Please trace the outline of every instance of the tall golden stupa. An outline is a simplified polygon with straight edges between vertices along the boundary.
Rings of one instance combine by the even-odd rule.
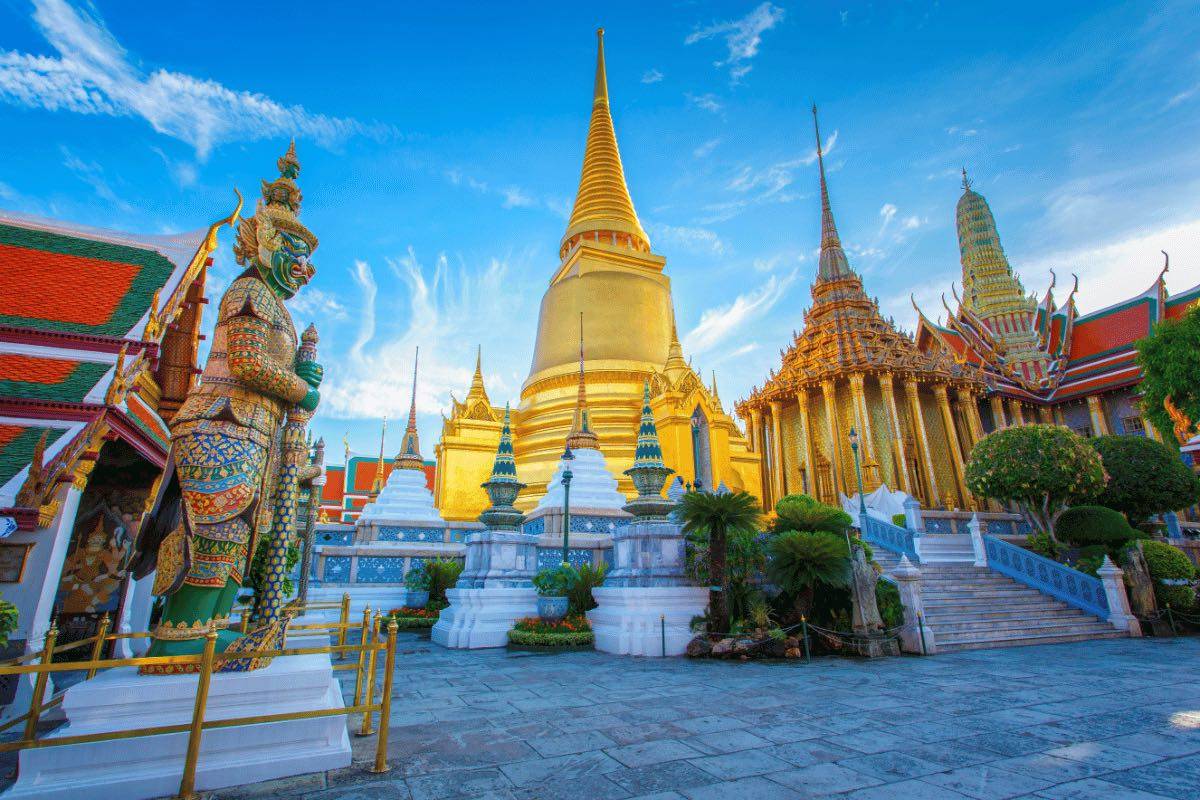
[[[591,117],[578,193],[559,251],[560,258],[542,300],[530,372],[523,385],[519,406],[514,415],[514,448],[520,480],[528,485],[517,505],[528,510],[544,495],[583,401],[587,403],[587,419],[621,491],[633,497],[632,481],[622,473],[633,464],[644,382],[651,382],[652,405],[666,463],[686,480],[760,493],[760,461],[721,404],[714,385],[708,388],[685,359],[676,333],[669,278],[664,273],[666,258],[653,253],[627,188],[610,109],[601,29],[598,33],[598,52]],[[479,485],[488,477],[504,411],[489,403],[479,368],[465,402],[455,402],[437,449],[436,503],[446,520],[473,519],[487,504]],[[582,372],[586,393],[580,391],[580,317],[585,345]]]

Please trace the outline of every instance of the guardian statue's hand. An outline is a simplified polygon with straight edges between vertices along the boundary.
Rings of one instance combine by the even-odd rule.
[[[295,366],[295,373],[306,382],[314,389],[320,388],[323,378],[323,367],[318,363],[311,361],[302,361]]]
[[[315,389],[310,389],[305,396],[299,403],[300,408],[310,412],[315,411],[320,401],[320,397],[319,392]]]

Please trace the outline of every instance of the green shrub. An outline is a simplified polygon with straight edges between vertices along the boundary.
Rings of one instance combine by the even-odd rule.
[[[428,577],[429,602],[447,603],[446,590],[454,587],[464,567],[464,563],[458,560],[444,559],[437,559],[425,562],[424,571]]]
[[[390,610],[389,615],[395,621],[400,629],[425,629],[432,628],[436,623],[439,617],[439,611],[427,608],[421,608],[403,607]]]
[[[816,587],[847,587],[852,579],[849,554],[843,537],[825,532],[809,532],[789,531],[777,535],[768,543],[769,559],[766,571],[772,582],[794,597],[795,611],[805,615],[812,606],[813,593]]]
[[[1054,535],[1057,520],[1071,505],[1091,500],[1104,489],[1105,475],[1100,455],[1083,438],[1060,426],[1040,424],[1002,429],[987,435],[975,445],[966,468],[966,486],[974,496],[1016,503],[1035,532]]]
[[[581,615],[570,615],[564,619],[552,622],[544,621],[535,617],[519,619],[509,632],[508,636],[510,644],[526,646],[585,646],[593,643],[594,637],[587,619]]]
[[[1088,441],[1100,454],[1109,479],[1103,491],[1097,498],[1097,503],[1124,513],[1131,525],[1138,526],[1155,515],[1185,508],[1200,502],[1200,478],[1181,461],[1178,451],[1152,439],[1141,436],[1102,436]]]
[[[898,588],[895,584],[883,579],[879,579],[876,584],[876,602],[885,628],[894,628],[903,624],[903,607]]]
[[[535,575],[532,582],[539,595],[550,597],[568,597],[578,578],[578,574],[574,568],[565,563],[553,568],[544,568]]]
[[[907,525],[907,516],[903,513],[893,514],[891,519],[892,524],[905,529]]]
[[[1098,570],[1102,565],[1105,557],[1110,555],[1109,548],[1103,545],[1091,545],[1082,547],[1073,566],[1077,570],[1093,576],[1098,576]]]
[[[1099,505],[1078,505],[1070,508],[1061,516],[1056,527],[1056,533],[1059,540],[1078,547],[1093,545],[1102,545],[1116,550],[1124,547],[1127,542],[1137,537],[1137,532],[1133,530],[1123,514],[1118,511]]]
[[[1189,420],[1200,420],[1200,383],[1195,379],[1200,372],[1200,308],[1194,306],[1180,318],[1163,320],[1155,325],[1150,335],[1136,342],[1137,360],[1143,374],[1138,390],[1142,395],[1140,404],[1145,414],[1168,442],[1174,441],[1173,422],[1165,408],[1165,401],[1170,400]]]
[[[1056,561],[1064,550],[1063,546],[1048,534],[1044,533],[1039,533],[1028,536],[1025,545],[1027,549],[1034,553]]]
[[[779,532],[786,531],[814,532],[821,531],[840,534],[854,525],[851,516],[839,508],[821,503],[808,495],[795,494],[786,496],[777,502],[775,508],[777,518],[774,524],[774,529]]]
[[[0,600],[0,647],[7,647],[9,635],[18,628],[19,615],[18,608],[12,603],[6,600]]]
[[[423,563],[415,567],[410,567],[404,578],[404,584],[407,589],[414,591],[428,591],[430,586],[429,577],[425,569]]]
[[[568,592],[570,615],[581,615],[598,606],[592,595],[593,589],[602,585],[607,572],[607,566],[603,564],[596,566],[584,562],[576,572],[575,579]]]
[[[1196,596],[1193,586],[1164,584],[1163,582],[1180,580],[1193,581],[1196,576],[1196,568],[1186,554],[1180,549],[1162,542],[1149,540],[1142,543],[1143,554],[1154,585],[1156,599],[1161,609],[1168,605],[1177,610],[1191,609],[1195,604]]]

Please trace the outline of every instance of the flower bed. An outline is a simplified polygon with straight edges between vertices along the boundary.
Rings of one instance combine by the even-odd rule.
[[[526,647],[590,647],[595,640],[587,619],[581,615],[575,615],[556,622],[547,622],[535,617],[520,619],[508,635],[510,645]]]
[[[389,615],[395,621],[400,629],[430,629],[436,624],[440,613],[440,609],[402,607],[390,610]]]

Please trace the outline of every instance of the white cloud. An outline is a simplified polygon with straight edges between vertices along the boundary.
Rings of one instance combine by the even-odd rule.
[[[55,57],[0,50],[0,99],[21,106],[84,114],[141,117],[158,132],[188,143],[203,160],[215,145],[230,141],[262,139],[271,136],[301,136],[329,147],[355,134],[382,136],[387,128],[309,112],[299,105],[284,105],[261,94],[230,89],[214,81],[160,69],[147,74],[141,71],[91,7],[79,9],[62,0],[35,0],[34,24],[59,56]]]
[[[361,313],[358,333],[350,351],[351,358],[357,363],[361,363],[364,359],[365,348],[373,340],[375,333],[375,305],[378,294],[378,286],[374,277],[373,271],[368,262],[361,260],[356,260],[351,274],[362,293]]]
[[[822,147],[822,153],[826,156],[833,152],[838,140],[839,130],[834,130],[826,139]],[[802,159],[802,163],[809,165],[816,163],[818,159],[818,154],[815,145],[810,153]]]
[[[879,213],[883,221],[881,230],[886,229],[898,212],[897,206],[891,203],[885,203],[881,208]]]
[[[728,51],[726,60],[714,62],[715,67],[729,67],[732,81],[736,83],[751,70],[751,61],[757,56],[762,39],[762,34],[776,26],[785,17],[785,10],[768,2],[764,2],[743,18],[714,23],[704,28],[697,29],[684,40],[689,45],[711,38],[723,37]]]
[[[643,75],[640,81],[644,84],[651,84],[660,82],[664,79],[664,75],[659,69],[649,69]]]
[[[701,109],[714,113],[721,111],[722,105],[714,93],[706,93],[702,95],[695,95],[687,92],[686,97],[690,103]]]
[[[704,228],[651,223],[648,228],[657,248],[673,247],[695,253],[708,253],[714,255],[725,255],[727,248],[726,244],[714,231]]]
[[[288,303],[294,315],[309,317],[320,317],[330,320],[341,321],[349,318],[348,308],[335,296],[316,288],[306,287]],[[297,328],[304,327],[298,324]]]
[[[762,317],[780,300],[795,281],[798,269],[783,277],[772,275],[762,285],[748,292],[741,294],[729,304],[704,310],[697,326],[686,335],[683,343],[688,353],[700,354],[711,350],[720,343],[728,340],[730,335],[746,324]]]
[[[64,158],[63,164],[83,182],[91,187],[97,196],[123,211],[129,211],[131,206],[115,194],[105,176],[103,167],[95,162],[85,161],[64,145],[59,148]]]
[[[1165,107],[1169,109],[1173,108],[1189,100],[1200,91],[1200,83],[1172,96],[1167,102]]]
[[[901,227],[905,230],[915,230],[928,222],[928,220],[914,215],[910,215],[901,221]]]
[[[520,187],[512,186],[503,189],[503,208],[531,207],[535,204],[534,199]]]
[[[161,148],[152,146],[151,150],[158,155],[163,162],[168,172],[179,188],[188,188],[194,186],[198,179],[198,171],[196,165],[188,161],[171,159]]]
[[[963,137],[969,137],[977,135],[978,131],[977,129],[960,126],[952,126],[946,129],[946,133],[949,135],[957,135]]]
[[[693,151],[693,156],[698,159],[704,158],[711,154],[714,150],[722,141],[719,137],[707,141],[696,147]]]

